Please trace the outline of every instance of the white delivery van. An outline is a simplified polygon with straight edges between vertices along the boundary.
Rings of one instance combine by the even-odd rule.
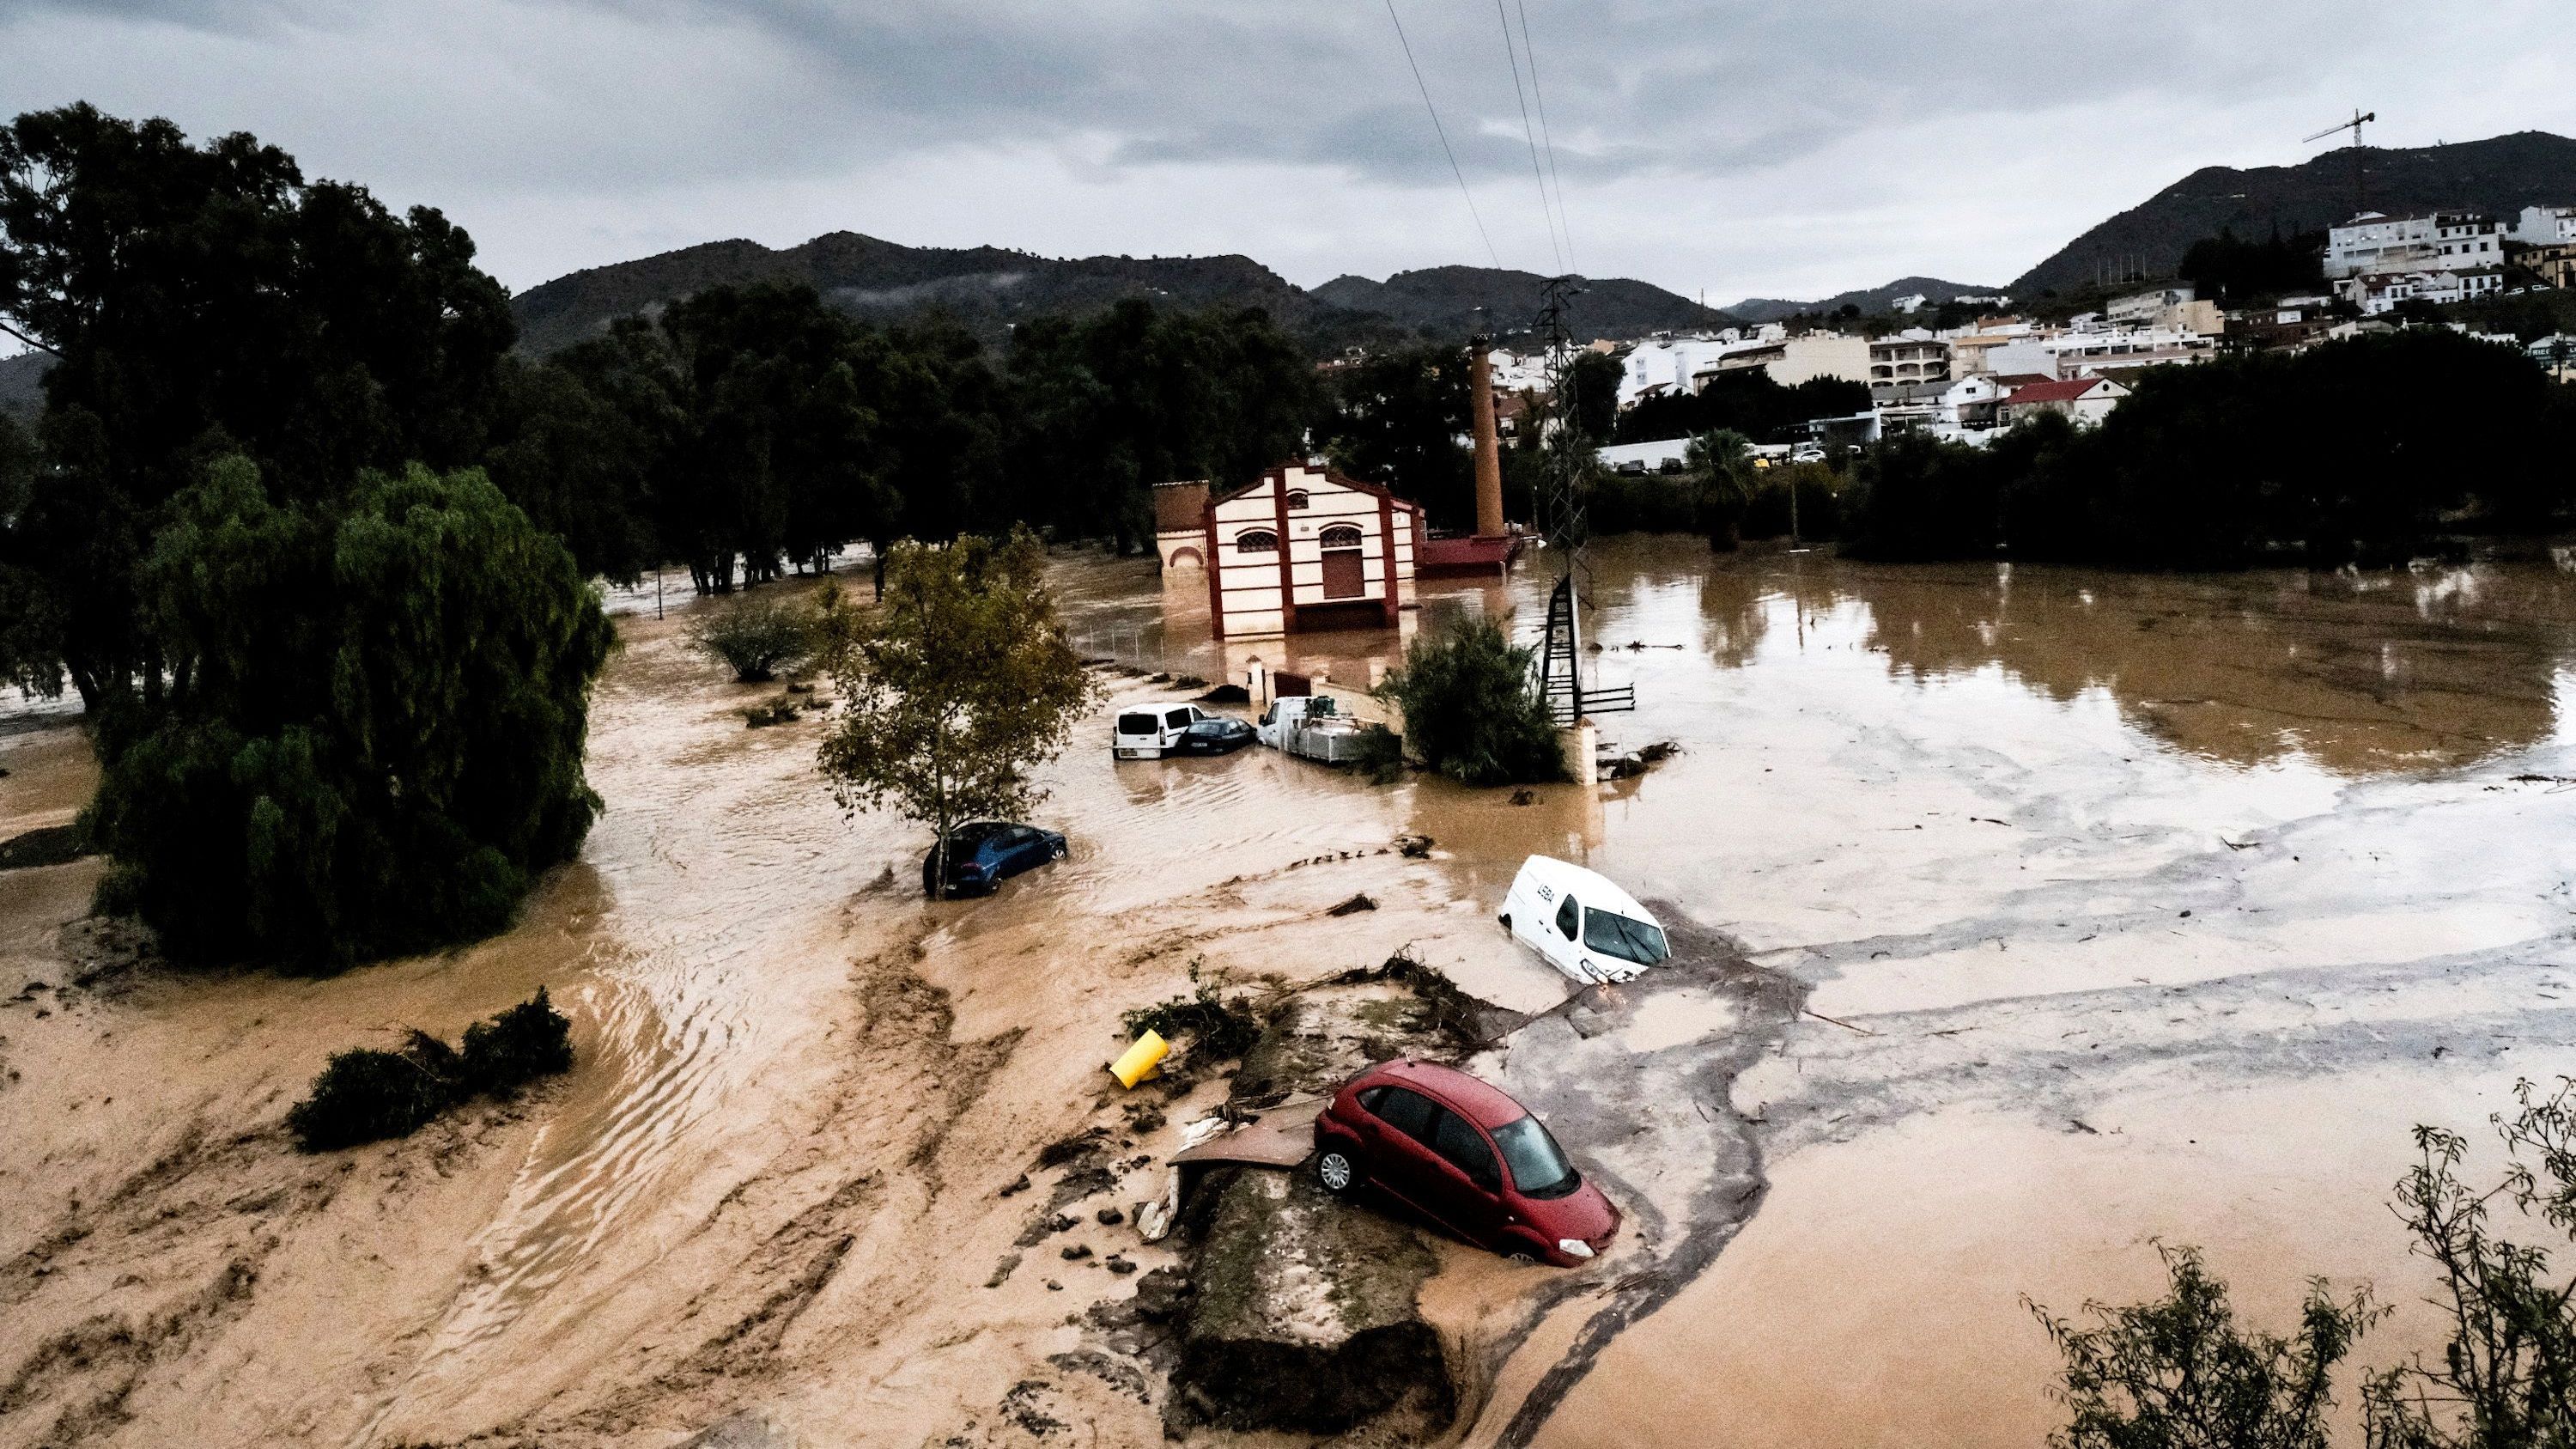
[[[1115,759],[1157,759],[1176,746],[1181,736],[1194,722],[1211,717],[1194,704],[1174,702],[1147,702],[1124,707],[1117,714],[1113,728],[1113,753]]]
[[[1501,920],[1515,938],[1530,946],[1565,976],[1584,984],[1625,981],[1669,957],[1670,949],[1664,931],[1647,910],[1606,878],[1581,866],[1535,854],[1524,862],[1505,900]]]

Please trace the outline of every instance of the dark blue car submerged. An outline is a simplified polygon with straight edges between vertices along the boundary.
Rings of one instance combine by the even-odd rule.
[[[1001,880],[1064,856],[1068,847],[1064,835],[1037,827],[1007,822],[979,821],[956,827],[949,836],[946,889],[938,894],[951,898],[992,892]],[[926,852],[921,871],[925,895],[932,893],[932,878],[937,856],[937,851]]]

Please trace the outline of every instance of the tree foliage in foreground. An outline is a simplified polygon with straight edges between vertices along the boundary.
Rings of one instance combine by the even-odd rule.
[[[1406,745],[1426,767],[1478,786],[1556,781],[1565,778],[1562,748],[1532,667],[1534,649],[1513,646],[1497,624],[1479,619],[1460,620],[1440,636],[1418,639],[1409,647],[1403,666],[1389,674],[1378,691],[1403,709]]]
[[[504,928],[535,874],[575,853],[599,805],[582,772],[589,691],[612,646],[612,629],[560,541],[535,529],[480,472],[365,474],[347,497],[309,504],[275,497],[248,459],[229,458],[177,498],[140,578],[151,629],[166,649],[167,694],[155,708],[101,720],[106,768],[86,823],[116,865],[100,889],[101,908],[138,914],[182,957],[271,959],[313,970],[475,938]]]
[[[888,557],[881,603],[865,610],[832,595],[824,612],[825,660],[843,704],[820,749],[819,762],[842,809],[890,808],[934,832],[934,881],[944,881],[949,834],[967,820],[1021,816],[1042,796],[1029,771],[1059,753],[1096,689],[1066,636],[1043,578],[1044,551],[1032,534],[1019,530],[1003,541],[970,535],[947,544],[899,543]]]
[[[2065,1360],[2060,1394],[2074,1412],[2070,1424],[2051,1441],[2065,1449],[2326,1449],[2332,1373],[2359,1336],[2382,1315],[2364,1291],[2338,1302],[2321,1279],[2312,1281],[2297,1333],[2287,1337],[2246,1329],[2236,1320],[2224,1285],[2207,1275],[2196,1249],[2158,1245],[2171,1287],[2163,1300],[2127,1307],[2087,1304],[2091,1326],[2080,1326],[2028,1304]]]
[[[2415,1252],[2439,1267],[2444,1285],[2437,1301],[2453,1328],[2440,1362],[2413,1361],[2374,1377],[2369,1386],[2369,1438],[2375,1449],[2569,1449],[2576,1444],[2576,1272],[2553,1277],[2550,1251],[2517,1237],[2495,1220],[2494,1207],[2509,1203],[2524,1228],[2543,1224],[2576,1244],[2576,1081],[2563,1079],[2555,1092],[2537,1101],[2531,1082],[2517,1083],[2518,1114],[2494,1119],[2510,1161],[2502,1182],[2483,1191],[2460,1181],[2467,1144],[2458,1134],[2427,1126],[2416,1129],[2420,1159],[2398,1186],[2398,1210],[2416,1237]]]
[[[2413,1251],[2440,1270],[2440,1287],[2430,1301],[2449,1328],[2439,1358],[2416,1357],[2363,1380],[2364,1440],[2369,1449],[2569,1449],[2576,1444],[2576,1276],[2553,1268],[2552,1249],[2533,1239],[2560,1236],[2576,1245],[2576,1078],[2565,1078],[2544,1098],[2528,1080],[2517,1084],[2518,1112],[2492,1119],[2508,1157],[2500,1182],[2481,1188],[2461,1179],[2467,1144],[2456,1132],[2418,1127],[2419,1160],[2398,1184],[2396,1210],[2414,1238]],[[2330,1443],[2330,1377],[2361,1336],[2386,1314],[2365,1289],[2340,1302],[2313,1279],[2298,1332],[2286,1338],[2238,1326],[2221,1283],[2207,1275],[2196,1251],[2159,1246],[2172,1286],[2164,1299],[2118,1309],[2088,1303],[2091,1326],[2079,1327],[2028,1303],[2064,1358],[2059,1391],[2074,1416],[2052,1442],[2070,1449],[2320,1449]],[[2499,1221],[2497,1208],[2510,1205],[2516,1219]]]

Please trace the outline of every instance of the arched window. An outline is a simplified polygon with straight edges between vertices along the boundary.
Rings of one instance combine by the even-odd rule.
[[[1362,536],[1358,527],[1347,525],[1336,525],[1323,530],[1319,536],[1319,545],[1325,549],[1342,549],[1359,548],[1362,544]]]
[[[1240,553],[1260,553],[1275,552],[1278,547],[1278,539],[1275,532],[1265,529],[1253,529],[1238,534],[1233,542]]]
[[[1286,496],[1286,508],[1293,510],[1307,509],[1310,505],[1310,496],[1306,490],[1299,489],[1289,491]]]

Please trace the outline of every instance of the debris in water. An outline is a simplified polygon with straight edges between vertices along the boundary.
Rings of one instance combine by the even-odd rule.
[[[1015,1252],[1003,1255],[984,1286],[989,1289],[999,1288],[1005,1283],[1021,1261],[1021,1255]]]
[[[1115,1207],[1106,1207],[1098,1210],[1095,1216],[1097,1223],[1106,1226],[1115,1226],[1124,1222],[1125,1216],[1121,1210]]]
[[[1093,1250],[1086,1244],[1074,1244],[1060,1248],[1060,1257],[1067,1261],[1081,1261],[1091,1258]]]
[[[1334,917],[1343,917],[1379,909],[1376,901],[1365,893],[1355,893],[1354,895],[1329,909],[1327,915]]]
[[[1509,800],[1512,805],[1519,806],[1527,806],[1535,803],[1537,797],[1535,791],[1524,787],[1514,790]]]
[[[1008,1198],[1030,1188],[1032,1184],[1030,1176],[1024,1172],[1013,1181],[1000,1189],[996,1195],[999,1198]]]
[[[1397,836],[1395,843],[1400,854],[1407,858],[1424,858],[1429,855],[1435,842],[1432,837],[1421,834],[1408,833]]]
[[[2088,1135],[2100,1135],[2097,1129],[2080,1119],[2069,1117],[2068,1122],[2071,1130]]]

